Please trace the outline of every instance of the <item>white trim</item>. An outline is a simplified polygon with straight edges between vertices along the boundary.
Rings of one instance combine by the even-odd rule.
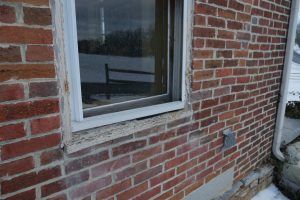
[[[284,121],[287,99],[288,95],[289,83],[290,74],[291,74],[293,54],[293,49],[295,42],[296,33],[298,17],[300,2],[298,1],[292,1],[291,7],[291,11],[289,24],[288,37],[286,48],[285,59],[284,64],[280,94],[280,102],[278,107],[276,124],[273,143],[272,149],[273,153],[277,159],[278,159],[282,161],[286,160],[284,155],[281,151],[282,136],[282,132],[284,127]]]
[[[76,12],[75,11],[75,1],[71,0],[72,1],[65,1],[64,9],[65,17],[65,34],[67,66],[69,72],[71,77],[70,92],[71,99],[72,121],[83,121],[83,112],[81,90],[80,77],[79,58],[77,38]]]
[[[140,108],[123,111],[119,112],[101,115],[93,117],[86,118],[82,121],[78,122],[73,122],[72,127],[72,131],[76,132],[82,130],[94,128],[106,125],[115,123],[122,122],[135,119],[154,115],[158,114],[177,110],[185,108],[184,107],[184,103],[179,101],[175,102],[167,103],[157,105]]]
[[[83,112],[80,81],[79,59],[77,39],[76,17],[74,1],[65,1],[64,10],[66,22],[65,29],[66,49],[67,65],[71,78],[71,90],[70,90],[72,117],[72,132],[80,131],[120,122],[163,113],[183,109],[186,103],[186,75],[187,55],[189,55],[187,32],[189,28],[190,17],[189,13],[193,1],[188,0],[184,0],[183,25],[183,31],[182,38],[183,42],[182,61],[182,100],[178,101],[140,108],[123,111],[115,113],[106,114],[87,118],[83,118]]]

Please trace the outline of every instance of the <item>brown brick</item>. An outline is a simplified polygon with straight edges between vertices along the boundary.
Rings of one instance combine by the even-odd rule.
[[[0,22],[7,23],[14,23],[16,20],[16,15],[14,7],[4,5],[0,5]]]
[[[29,84],[29,96],[30,98],[37,97],[44,97],[57,96],[58,94],[58,89],[57,82],[34,82]]]
[[[225,20],[213,17],[209,17],[208,20],[208,25],[214,27],[221,28],[225,28]]]
[[[48,114],[57,113],[59,112],[59,104],[58,99],[46,99],[48,100],[43,100],[28,102],[23,102],[15,104],[10,104],[0,105],[0,113],[2,113],[2,115],[0,115],[0,122],[9,121],[13,120],[26,118],[35,116]]]
[[[6,176],[10,176],[24,172],[28,171],[34,168],[35,167],[33,157],[28,157],[26,158],[14,161],[7,163],[1,164],[0,167],[0,175],[1,177]]]
[[[147,169],[146,171],[139,174],[134,177],[134,184],[136,185],[150,179],[151,178],[156,175],[161,173],[162,171],[162,165],[160,165],[151,169]]]
[[[151,189],[135,198],[133,199],[135,200],[139,200],[152,199],[152,197],[153,197],[160,193],[161,191],[161,187],[158,187]]]
[[[55,76],[55,69],[53,64],[0,64],[0,81],[15,80],[25,79],[46,78],[54,78]]]
[[[5,194],[14,192],[19,190],[25,188],[44,182],[57,177],[61,175],[61,171],[60,167],[57,166],[52,168],[42,170],[37,172],[30,172],[32,173],[22,175],[12,179],[3,181],[1,187],[2,194]]]
[[[175,169],[171,169],[173,170],[170,170],[159,175],[153,177],[150,181],[151,187],[153,187],[162,183],[162,182],[166,182],[165,181],[172,178],[173,176],[174,178],[175,173]]]
[[[117,156],[123,154],[128,153],[135,150],[142,148],[146,145],[146,140],[139,140],[141,141],[137,141],[124,144],[120,146],[116,147],[112,149],[113,155],[113,156]]]
[[[130,199],[135,196],[139,194],[140,194],[148,189],[148,185],[147,182],[145,182],[126,191],[121,193],[122,194],[117,195],[117,199],[120,200],[126,200]]]
[[[47,46],[29,45],[31,46],[27,46],[26,55],[26,61],[33,62],[37,62],[52,61],[54,60],[54,56],[53,47],[49,46]]]
[[[26,199],[31,200],[36,199],[36,193],[35,189],[31,189],[31,190],[26,191],[15,195],[10,197],[6,198],[6,200],[22,200],[20,199],[28,200]]]
[[[42,186],[41,189],[41,193],[42,197],[45,197],[58,192],[64,190],[73,186],[81,183],[88,180],[89,179],[89,175],[88,171],[84,171],[77,174],[72,175],[48,184]]]
[[[0,85],[0,102],[16,100],[19,100],[24,98],[24,86],[21,84],[11,84],[7,85]]]
[[[147,162],[145,161],[140,163],[139,163],[133,166],[127,168],[119,172],[114,175],[115,176],[115,180],[118,181],[123,180],[127,178],[144,170],[147,169]]]
[[[0,142],[15,139],[20,138],[25,136],[26,134],[24,126],[24,123],[20,123],[16,124],[13,124],[0,127]]]
[[[43,6],[41,5],[45,6],[48,6],[49,4],[49,0],[1,0],[5,2],[10,2],[21,3],[34,5],[39,6]]]
[[[9,144],[3,145],[1,149],[1,156],[3,160],[5,160],[19,156],[28,154],[29,153],[38,151],[59,145],[61,141],[61,134],[54,134],[46,136],[37,138],[33,138],[28,140],[25,140]]]
[[[133,162],[138,162],[144,160],[153,156],[154,155],[161,153],[161,146],[155,146],[157,147],[152,147],[152,148],[141,151],[134,154],[133,155],[133,159],[132,157]]]
[[[63,151],[60,149],[56,149],[52,150],[43,152],[42,153],[40,156],[40,161],[41,165],[44,165],[49,164],[56,161],[61,160],[63,157]]]
[[[70,161],[67,164],[66,162],[65,169],[66,173],[68,174],[72,172],[77,171],[90,166],[94,165],[103,161],[107,160],[109,157],[108,151],[104,151],[90,155],[84,157],[79,159]]]
[[[11,46],[7,47],[0,47],[0,62],[20,62],[22,61],[21,56],[20,47],[14,46]]]
[[[130,186],[131,188],[131,181],[132,180],[128,179],[124,181],[119,183],[115,184],[108,188],[100,191],[96,193],[96,199],[105,199],[116,194],[120,193],[120,192],[125,190],[129,188]]]
[[[163,190],[167,190],[171,188],[172,187],[173,187],[182,182],[185,178],[185,174],[183,174],[179,176],[172,179],[164,184],[163,185]]]
[[[89,181],[87,184],[83,185],[82,185],[78,188],[71,190],[70,195],[71,199],[80,198],[80,197],[84,197],[111,184],[112,183],[112,179],[111,176],[106,176],[106,177],[98,179],[99,180]]]
[[[0,43],[4,43],[27,44],[52,44],[53,42],[52,36],[52,32],[53,31],[44,29],[38,28],[33,28],[14,26],[1,26],[0,29]]]
[[[23,7],[24,21],[25,24],[36,25],[51,25],[51,12],[49,8],[43,8],[27,7]]]
[[[194,36],[197,37],[207,37],[211,38],[215,36],[215,29],[211,28],[201,28],[195,27],[193,33],[194,31]]]
[[[130,163],[130,157],[128,156],[124,156],[126,157],[119,158],[116,160],[111,161],[103,164],[101,164],[93,168],[92,168],[91,172],[93,177],[101,176],[102,175],[107,174],[118,169],[128,166]]]
[[[152,167],[156,165],[160,164],[167,160],[171,159],[175,157],[175,151],[171,151],[158,155],[152,159],[150,161],[150,166]]]
[[[53,116],[55,117],[51,117],[36,119],[31,121],[30,123],[31,129],[31,133],[34,134],[39,134],[47,132],[60,128],[60,117],[58,116]]]

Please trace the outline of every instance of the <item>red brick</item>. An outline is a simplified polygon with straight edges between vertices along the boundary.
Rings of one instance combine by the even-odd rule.
[[[138,162],[144,160],[153,156],[154,155],[161,153],[161,146],[157,146],[146,150],[141,151],[137,153],[133,154],[133,162]]]
[[[214,27],[221,28],[225,28],[225,20],[213,17],[208,17],[208,25]]]
[[[8,163],[4,163],[0,165],[0,176],[10,176],[24,172],[28,171],[34,168],[35,167],[33,158],[32,157],[28,157],[26,158],[14,161]]]
[[[152,167],[156,165],[160,164],[167,160],[171,159],[175,157],[175,151],[171,151],[164,153],[157,156],[150,160],[150,166]]]
[[[16,15],[14,7],[2,5],[0,7],[0,22],[7,23],[14,23],[16,20]]]
[[[65,169],[66,173],[68,174],[72,172],[77,171],[90,166],[94,165],[103,161],[107,160],[109,157],[108,151],[104,151],[90,155],[84,157],[79,159],[70,161],[67,164],[66,162]]]
[[[167,190],[173,187],[182,182],[185,178],[185,174],[183,174],[181,175],[176,177],[172,179],[164,184],[163,185],[163,190]]]
[[[31,189],[31,190],[26,191],[15,195],[10,197],[6,198],[6,200],[31,200],[36,199],[36,193],[35,189]]]
[[[113,185],[110,187],[100,191],[96,193],[96,199],[99,200],[105,199],[109,197],[117,194],[131,187],[131,181],[132,180],[128,179],[124,181]]]
[[[242,30],[243,26],[243,24],[239,22],[233,21],[228,21],[227,24],[227,28],[232,29],[238,30]]]
[[[17,80],[25,79],[46,78],[54,78],[55,76],[55,69],[53,64],[0,64],[0,81]]]
[[[139,174],[134,177],[134,184],[136,185],[150,179],[151,178],[156,175],[161,173],[162,171],[162,165],[160,165],[156,167],[151,169],[147,169],[146,171]]]
[[[113,155],[114,156],[116,156],[128,153],[132,151],[134,151],[138,149],[142,148],[146,146],[146,140],[139,140],[141,141],[136,141],[124,144],[120,146],[116,147],[112,149]]]
[[[155,196],[161,192],[161,188],[160,187],[156,187],[156,188],[151,189],[135,198],[133,199],[136,200],[141,200],[150,199]]]
[[[72,199],[83,197],[87,197],[86,196],[111,184],[112,183],[112,179],[111,176],[106,176],[106,177],[90,182],[77,188],[72,190],[70,193],[71,200]]]
[[[34,134],[39,134],[44,133],[55,130],[60,128],[60,118],[59,116],[55,116],[53,117],[49,117],[45,118],[35,119],[30,122],[31,130],[31,134],[36,135]]]
[[[177,157],[165,163],[165,170],[166,170],[176,167],[185,162],[188,160],[188,154],[185,154],[179,157]]]
[[[52,179],[57,177],[61,175],[61,171],[60,167],[57,166],[52,168],[42,170],[37,172],[33,172],[16,177],[12,179],[3,181],[1,187],[2,194],[5,194],[14,192],[19,190],[25,188],[44,182]]]
[[[53,31],[39,28],[33,28],[14,26],[1,26],[0,29],[0,43],[4,43],[25,44],[51,44],[53,43],[52,32]]]
[[[54,54],[53,47],[49,46],[36,46],[29,45],[31,46],[27,46],[26,55],[26,61],[32,62],[36,62],[53,61],[54,59]]]
[[[166,143],[164,146],[164,151],[166,151],[181,145],[187,142],[187,136],[183,136],[183,137],[178,138]]]
[[[175,175],[175,169],[172,169],[172,170],[165,172],[159,175],[155,176],[151,179],[150,180],[151,187],[155,187],[157,185],[162,183],[171,178]]]
[[[198,71],[194,72],[194,80],[204,80],[212,78],[214,75],[214,70],[201,70],[203,71]]]
[[[148,189],[148,183],[146,182],[144,183],[143,183],[122,193],[118,195],[117,194],[117,199],[120,200],[127,200],[132,198],[133,197],[138,195],[139,194],[140,194]]]
[[[17,124],[13,124],[0,127],[0,142],[15,139],[20,138],[25,136],[26,134],[24,127],[24,123],[21,123]]]
[[[49,4],[49,0],[1,0],[5,2],[10,2],[21,3],[34,5],[39,6],[43,6],[41,5],[45,6],[48,6]]]
[[[61,194],[54,197],[46,199],[48,200],[67,200],[67,195],[65,194]]]
[[[228,2],[223,0],[209,0],[208,3],[213,4],[217,4],[215,5],[227,7]]]
[[[64,178],[59,180],[42,186],[41,189],[41,193],[42,197],[45,197],[58,192],[79,184],[89,179],[89,173],[88,171],[84,171],[77,174],[70,176]]]
[[[168,191],[164,193],[156,198],[154,199],[157,200],[164,200],[170,198],[173,194],[173,190],[169,190],[171,191]]]
[[[231,10],[220,9],[219,7],[218,12],[218,16],[226,19],[230,19],[234,20],[236,15],[236,12],[235,12]]]
[[[92,171],[92,176],[95,177],[110,173],[111,172],[124,167],[128,166],[130,163],[130,157],[128,156],[124,156],[126,157],[119,158],[116,160],[114,160],[104,164],[101,164],[93,168],[92,167],[91,173]]]
[[[14,46],[9,46],[7,47],[0,47],[0,62],[20,62],[22,61],[20,47]]]
[[[19,100],[24,98],[24,86],[21,84],[12,84],[8,85],[0,85],[0,102],[15,100]]]
[[[193,56],[196,60],[197,57],[197,59],[204,58],[212,58],[213,56],[213,51],[211,50],[194,50],[193,52]]]
[[[114,175],[116,181],[124,180],[124,179],[129,177],[142,171],[146,169],[147,169],[147,162],[145,161],[146,162],[142,162],[135,165],[127,168],[119,172]]]
[[[56,146],[60,144],[61,140],[61,134],[51,134],[53,135],[43,136],[45,137],[34,138],[17,142],[10,144],[3,145],[1,149],[1,156],[3,160],[5,160],[19,156],[28,154],[29,153],[42,150],[48,148]]]
[[[193,33],[194,31],[194,36],[197,37],[207,37],[211,38],[215,36],[215,29],[211,28],[201,28],[195,27]]]
[[[9,121],[11,120],[22,119],[35,116],[48,114],[57,113],[59,112],[59,104],[58,99],[50,99],[46,100],[41,100],[37,101],[25,102],[14,104],[12,104],[0,105],[0,113],[3,113],[0,117],[0,122]]]
[[[41,165],[44,165],[49,164],[53,162],[61,160],[63,157],[63,153],[61,149],[56,149],[52,150],[43,152],[42,153],[40,156],[40,161]]]
[[[51,25],[51,20],[52,20],[51,16],[51,12],[49,8],[43,8],[27,7],[23,7],[24,21],[25,24],[34,25]]]

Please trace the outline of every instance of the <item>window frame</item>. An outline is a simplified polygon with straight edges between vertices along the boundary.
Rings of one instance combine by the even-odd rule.
[[[173,72],[176,73],[181,73],[181,84],[177,84],[181,86],[181,100],[154,105],[111,113],[104,114],[85,118],[83,116],[83,109],[81,95],[80,71],[79,64],[79,57],[77,39],[77,31],[76,18],[75,1],[64,1],[64,15],[65,21],[64,26],[66,63],[68,72],[69,84],[71,114],[72,132],[81,131],[115,123],[136,119],[164,113],[179,110],[184,108],[186,104],[186,57],[187,53],[186,50],[187,44],[188,12],[188,0],[182,0],[183,8],[182,24],[181,28],[182,32],[181,39],[182,45],[181,57],[181,62],[174,62],[173,65],[179,65],[173,70],[181,68],[181,72]],[[174,51],[176,51],[176,46],[174,46]],[[176,45],[175,41],[173,45]],[[175,7],[175,13],[176,11],[176,6]],[[176,91],[174,88],[172,90]],[[175,33],[179,31],[175,31]]]

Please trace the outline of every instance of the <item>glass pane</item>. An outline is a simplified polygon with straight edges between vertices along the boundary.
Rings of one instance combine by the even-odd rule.
[[[77,26],[80,69],[83,105],[84,109],[107,105],[116,103],[125,102],[168,93],[167,45],[168,31],[166,1],[158,0],[76,0],[76,6]]]
[[[282,142],[283,144],[287,144],[291,142],[300,135],[300,14],[298,14],[298,21],[297,25],[295,43],[293,51],[292,67],[291,72],[287,81],[289,81],[289,87],[287,99],[287,104],[284,122],[283,135]]]

